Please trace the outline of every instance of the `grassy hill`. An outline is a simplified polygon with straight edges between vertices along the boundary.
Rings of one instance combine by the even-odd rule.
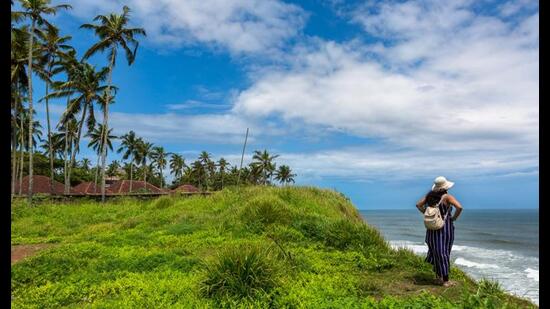
[[[164,197],[147,201],[128,199],[113,200],[104,205],[91,201],[57,204],[44,203],[33,208],[17,203],[12,206],[12,246],[24,244],[52,244],[35,255],[12,265],[12,308],[77,307],[119,308],[128,307],[153,308],[215,308],[219,307],[268,308],[498,308],[536,307],[527,301],[507,295],[495,284],[485,280],[478,284],[454,267],[450,276],[459,283],[449,289],[433,285],[431,266],[408,250],[392,250],[377,231],[365,224],[352,204],[338,192],[310,188],[251,188],[228,189],[207,197],[179,198]]]

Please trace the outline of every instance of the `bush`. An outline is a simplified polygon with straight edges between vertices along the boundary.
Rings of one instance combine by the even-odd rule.
[[[165,196],[158,198],[154,203],[154,207],[158,209],[162,209],[167,208],[173,205],[174,204],[174,200],[170,197]]]
[[[352,223],[351,221],[344,219],[345,220],[340,220],[326,226],[324,233],[324,240],[326,245],[341,250],[353,248],[365,251],[369,251],[373,249],[387,251],[388,247],[385,241],[378,231],[370,227],[363,223]]]
[[[504,293],[499,283],[498,282],[485,279],[481,279],[478,284],[477,291],[475,294],[465,292],[463,298],[464,308],[485,308],[489,309],[504,308],[508,307],[508,303],[503,300]]]
[[[249,201],[244,208],[241,214],[242,221],[247,223],[252,229],[263,230],[268,225],[276,223],[283,224],[290,222],[290,209],[278,198],[269,195],[267,196],[260,196]]]
[[[324,233],[326,229],[327,222],[324,220],[316,216],[307,216],[297,220],[292,221],[292,227],[300,232],[306,237],[313,240],[322,241],[324,238]]]
[[[268,293],[278,284],[279,269],[278,264],[270,251],[257,246],[245,246],[241,245],[227,249],[220,254],[216,259],[205,264],[205,278],[202,280],[200,289],[206,296],[221,299],[225,297],[248,298],[259,297]]]
[[[380,280],[368,277],[364,277],[359,280],[357,287],[357,292],[360,297],[380,295],[383,290],[383,284]]]

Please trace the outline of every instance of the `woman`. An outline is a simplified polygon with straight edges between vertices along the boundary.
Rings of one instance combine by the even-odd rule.
[[[462,206],[452,195],[446,193],[455,183],[448,181],[445,177],[441,176],[435,179],[431,191],[419,201],[416,205],[420,212],[424,213],[426,205],[433,206],[438,205],[441,214],[445,221],[444,226],[438,230],[431,230],[427,229],[425,241],[429,248],[426,261],[433,265],[433,268],[436,274],[438,284],[448,287],[453,283],[449,281],[450,261],[450,254],[454,239],[454,227],[453,223],[460,215],[462,211]],[[452,206],[456,208],[454,215],[452,215]]]

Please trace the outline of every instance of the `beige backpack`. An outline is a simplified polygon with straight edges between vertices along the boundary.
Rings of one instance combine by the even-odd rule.
[[[425,211],[424,214],[424,223],[426,228],[430,230],[438,230],[442,228],[444,226],[447,215],[447,213],[443,219],[439,208],[439,206],[442,202],[445,196],[445,193],[441,198],[441,200],[434,206],[427,206]]]

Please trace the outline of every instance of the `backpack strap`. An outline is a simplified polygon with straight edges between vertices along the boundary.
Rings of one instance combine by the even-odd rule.
[[[433,206],[429,206],[428,204],[428,207],[438,207],[442,202],[446,194],[443,194],[441,197],[440,201],[435,205]]]
[[[452,208],[449,204],[449,207],[446,213],[444,218],[442,219],[445,221],[448,215],[449,215]],[[438,203],[435,207],[437,207],[442,203],[444,198],[447,194],[443,194],[440,201]]]

